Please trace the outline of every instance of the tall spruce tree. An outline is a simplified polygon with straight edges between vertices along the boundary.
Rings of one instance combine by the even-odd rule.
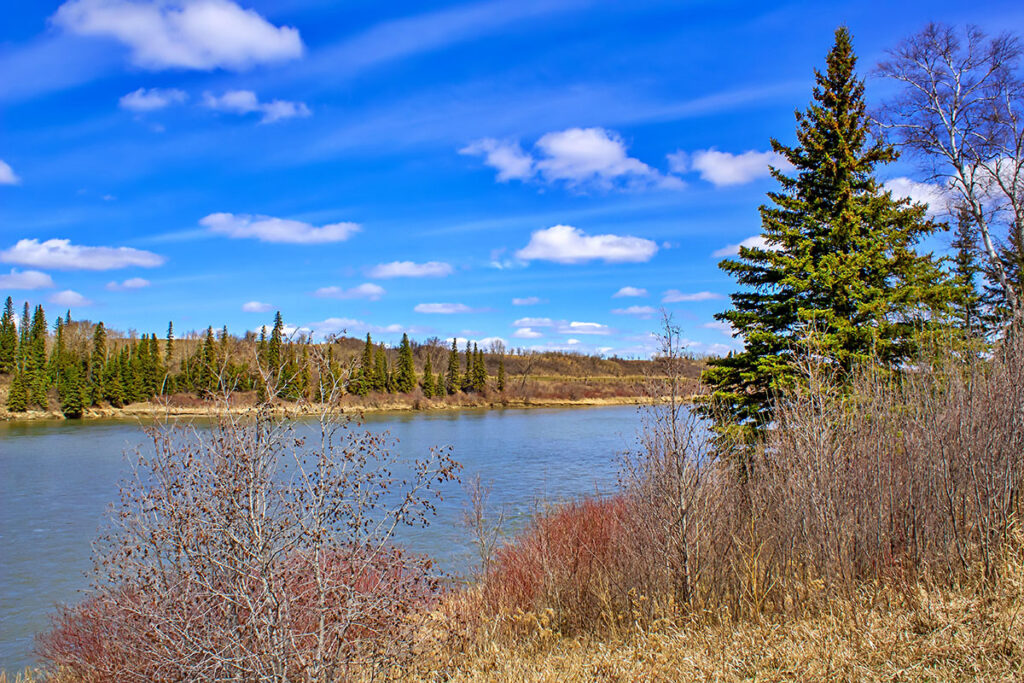
[[[452,346],[449,355],[447,371],[444,386],[447,394],[452,395],[461,389],[461,382],[459,362],[459,353],[457,345],[457,340],[453,337]]]
[[[978,289],[978,275],[982,271],[978,258],[978,250],[975,240],[975,229],[973,216],[968,207],[962,206],[958,209],[954,238],[951,244],[953,250],[952,271],[955,294],[953,302],[953,317],[963,334],[968,338],[979,337],[982,333],[981,298]]]
[[[103,386],[105,368],[107,356],[106,333],[104,324],[100,322],[94,327],[92,351],[90,357],[88,375],[87,379],[89,402],[94,405],[104,399],[105,394]]]
[[[9,295],[6,300],[3,313],[0,319],[0,373],[11,373],[13,370],[17,349],[18,340],[13,302]]]
[[[30,402],[46,409],[48,404],[47,393],[50,383],[47,371],[47,360],[46,349],[47,327],[44,310],[41,305],[37,305],[32,316],[30,335],[30,344],[27,357],[26,372],[30,395]]]
[[[403,334],[399,352],[398,360],[395,374],[394,383],[396,391],[403,393],[411,392],[416,387],[416,377],[413,354],[410,342],[407,334]]]
[[[435,378],[433,372],[432,364],[430,356],[428,355],[424,366],[423,377],[421,385],[424,396],[431,399],[435,393]]]
[[[498,370],[496,384],[497,391],[504,392],[506,385],[506,371],[503,355],[499,359]]]
[[[282,346],[284,325],[280,310],[275,315],[274,325],[272,329],[267,351],[267,362],[268,370],[272,376],[277,376],[281,369],[282,358],[281,353]]]
[[[816,351],[845,371],[870,358],[895,365],[913,353],[916,327],[936,318],[934,312],[947,306],[951,290],[932,256],[915,253],[914,244],[937,227],[925,218],[925,207],[893,198],[874,177],[875,169],[898,158],[894,148],[870,137],[863,82],[855,76],[855,58],[848,30],[838,28],[824,74],[816,70],[812,104],[797,116],[797,146],[786,146],[773,138],[772,148],[795,168],[791,176],[776,167],[770,172],[782,188],[768,195],[773,205],[761,206],[763,246],[740,247],[738,258],[721,261],[720,267],[735,278],[743,289],[731,295],[733,308],[715,317],[730,324],[745,341],[745,350],[710,362],[703,379],[712,387],[711,405],[745,427],[756,429],[769,422],[772,393],[789,386],[794,377],[792,355],[806,335],[813,335]]]

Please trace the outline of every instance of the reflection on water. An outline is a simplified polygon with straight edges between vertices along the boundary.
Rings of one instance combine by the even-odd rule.
[[[123,452],[144,442],[136,420],[73,423],[66,422],[0,423],[0,670],[14,671],[31,663],[32,635],[45,627],[48,613],[57,602],[74,602],[87,585],[90,545],[108,505],[116,499],[118,483],[128,470]],[[620,406],[599,408],[475,410],[429,413],[400,413],[367,416],[366,429],[391,432],[401,456],[412,458],[426,453],[431,446],[452,446],[454,458],[463,464],[463,481],[478,475],[492,486],[491,503],[504,507],[512,526],[521,523],[540,501],[556,501],[613,488],[620,454],[633,445],[638,421],[635,407]],[[451,485],[429,529],[404,530],[398,539],[413,551],[431,554],[451,573],[465,572],[471,564],[471,550],[461,521],[465,497],[458,485]]]

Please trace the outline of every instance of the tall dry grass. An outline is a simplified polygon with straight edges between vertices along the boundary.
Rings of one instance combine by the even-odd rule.
[[[727,624],[776,618],[799,619],[827,613],[837,599],[851,605],[903,595],[909,602],[922,591],[970,590],[982,595],[1003,590],[1007,553],[1017,553],[1024,457],[1024,342],[1018,334],[985,358],[951,348],[933,350],[915,367],[896,373],[867,368],[841,381],[826,361],[807,355],[802,386],[779,400],[775,425],[754,449],[723,450],[691,412],[666,403],[651,407],[640,448],[626,468],[620,498],[572,503],[537,521],[516,541],[501,551],[468,610],[485,612],[489,624],[504,624],[510,634],[522,631],[523,615],[543,615],[546,628],[571,637],[589,635],[622,622]]]

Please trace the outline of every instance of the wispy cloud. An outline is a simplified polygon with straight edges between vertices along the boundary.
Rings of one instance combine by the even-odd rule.
[[[625,286],[616,291],[612,296],[613,298],[634,297],[646,297],[649,295],[647,290],[644,288],[640,288],[629,286]]]
[[[264,313],[269,312],[273,308],[272,304],[253,300],[246,302],[240,307],[243,312],[256,313]]]
[[[9,274],[0,274],[0,290],[29,290],[53,288],[55,285],[50,275],[40,271],[32,270],[21,271],[17,269],[12,269]]]
[[[322,298],[345,299],[364,299],[375,301],[381,298],[386,293],[385,289],[373,283],[364,283],[354,287],[347,289],[335,286],[323,287],[318,289],[313,293],[317,297]]]
[[[0,252],[0,261],[27,266],[64,270],[109,270],[134,266],[141,267],[156,267],[165,263],[165,258],[152,252],[126,247],[99,247],[75,245],[67,239],[52,239],[41,242],[36,239],[21,239],[12,247]]]
[[[140,88],[122,96],[119,100],[119,106],[123,109],[136,112],[145,112],[159,110],[175,104],[184,103],[188,98],[187,93],[178,89]]]
[[[781,170],[792,170],[793,167],[785,157],[773,151],[762,152],[751,150],[737,154],[719,151],[713,148],[694,152],[690,154],[680,151],[667,155],[673,172],[683,174],[691,171],[699,173],[700,178],[718,187],[746,184],[760,178],[769,177],[771,165]]]
[[[151,285],[150,281],[140,277],[136,277],[127,279],[121,282],[113,281],[107,283],[106,289],[110,291],[120,291],[135,290],[145,288]]]
[[[414,311],[418,313],[429,314],[463,314],[476,312],[478,310],[461,303],[421,303],[414,306]]]
[[[662,303],[697,302],[720,299],[724,297],[720,294],[707,291],[703,291],[692,293],[684,293],[676,289],[671,289],[664,292],[662,299]]]
[[[0,160],[0,185],[18,185],[21,181],[20,177],[15,173],[11,166],[2,160]]]
[[[446,262],[431,261],[423,263],[417,263],[410,261],[394,261],[394,262],[379,264],[368,269],[367,273],[370,277],[386,279],[404,277],[416,278],[423,277],[443,277],[449,275],[453,272],[452,266]]]
[[[515,254],[518,259],[526,261],[535,260],[544,260],[567,264],[577,264],[595,260],[600,260],[609,263],[633,263],[650,261],[658,250],[658,245],[650,240],[632,236],[621,236],[612,234],[588,235],[576,227],[564,225],[558,225],[532,233],[529,243]]]
[[[297,28],[274,26],[255,11],[245,9],[230,0],[181,0],[166,2],[141,2],[130,0],[67,0],[52,17],[53,24],[75,34],[113,38],[130,48],[132,62],[140,67],[156,70],[179,68],[206,70],[221,68],[239,70],[258,64],[293,59],[303,55],[303,45]]]
[[[311,112],[305,103],[277,99],[267,102],[261,102],[254,91],[247,90],[230,90],[219,96],[215,96],[208,92],[203,95],[203,105],[209,109],[242,115],[253,113],[258,113],[262,114],[260,122],[265,124],[291,118],[303,118],[311,116]]]
[[[76,291],[68,289],[55,293],[49,298],[49,302],[56,305],[64,307],[86,307],[92,305],[93,302]]]
[[[362,228],[357,224],[350,222],[341,222],[317,227],[305,222],[260,215],[221,213],[215,213],[202,218],[199,223],[214,233],[234,238],[249,238],[272,243],[311,244],[320,244],[345,241]]]
[[[629,156],[626,144],[622,137],[613,131],[596,128],[572,128],[543,135],[535,144],[533,154],[524,151],[518,141],[487,138],[475,141],[459,150],[460,154],[482,156],[485,164],[498,170],[497,180],[503,182],[536,178],[547,184],[561,184],[574,189],[630,189],[657,188],[680,189],[684,185],[678,178],[664,175],[640,160]]]

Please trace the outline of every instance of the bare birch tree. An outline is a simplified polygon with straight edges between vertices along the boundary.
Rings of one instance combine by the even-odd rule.
[[[957,204],[967,208],[978,230],[991,273],[1003,291],[1014,321],[1023,316],[1021,283],[1012,281],[998,251],[1007,244],[1024,251],[1024,82],[1019,71],[1023,45],[1018,37],[1008,34],[991,37],[972,25],[961,31],[946,25],[933,23],[895,48],[877,70],[881,75],[902,84],[901,92],[883,107],[880,118],[882,126],[895,132],[903,147],[916,153],[930,173],[930,179],[953,193]]]

